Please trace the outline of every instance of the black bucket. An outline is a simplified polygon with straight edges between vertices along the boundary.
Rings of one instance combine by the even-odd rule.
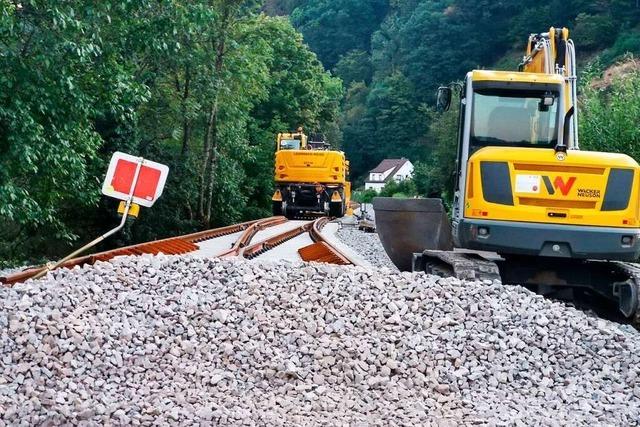
[[[376,197],[373,201],[377,231],[383,246],[394,264],[402,271],[411,271],[413,254],[421,253],[425,250],[453,250],[453,243],[451,226],[441,199],[405,199],[382,197]]]

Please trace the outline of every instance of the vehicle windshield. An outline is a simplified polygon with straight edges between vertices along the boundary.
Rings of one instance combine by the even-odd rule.
[[[299,150],[301,146],[301,142],[300,140],[292,139],[282,139],[280,143],[280,149],[283,150]]]
[[[552,147],[556,145],[558,130],[557,126],[559,97],[557,92],[538,90],[479,89],[474,92],[473,99],[473,114],[471,126],[471,145],[478,147],[489,146]]]

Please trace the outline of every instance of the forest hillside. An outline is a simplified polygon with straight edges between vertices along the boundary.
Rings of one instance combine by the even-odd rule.
[[[115,212],[116,201],[100,197],[101,184],[112,152],[121,151],[165,163],[171,168],[163,197],[152,209],[145,209],[135,224],[107,242],[110,247],[165,237],[269,215],[273,182],[274,134],[305,123],[308,127],[330,128],[337,118],[343,88],[340,80],[328,74],[286,17],[269,17],[261,12],[261,2],[238,0],[189,1],[157,0],[119,1],[0,0],[0,264],[12,264],[58,257],[79,243],[92,240],[120,221]]]
[[[270,13],[289,14],[292,24],[304,34],[304,40],[329,70],[343,81],[345,93],[341,111],[343,146],[351,160],[353,175],[361,181],[365,173],[383,158],[404,156],[422,163],[420,169],[430,171],[417,183],[423,192],[437,194],[444,190],[441,182],[432,182],[441,163],[442,147],[438,153],[438,138],[442,134],[450,145],[455,142],[448,132],[442,132],[442,127],[455,126],[450,117],[434,116],[430,109],[436,89],[439,85],[462,79],[467,71],[476,68],[489,68],[515,70],[522,57],[528,34],[546,31],[550,26],[569,27],[578,52],[579,69],[588,73],[579,77],[589,78],[630,54],[640,54],[640,4],[635,0],[473,0],[413,0],[407,1],[367,0],[275,0],[265,4]]]
[[[640,3],[636,0],[265,0],[141,0],[131,1],[101,0],[0,0],[0,265],[13,265],[55,258],[101,234],[119,221],[115,201],[100,197],[100,185],[112,152],[123,151],[167,164],[171,169],[164,195],[156,205],[101,249],[154,239],[270,215],[275,134],[301,126],[324,133],[333,145],[342,147],[350,158],[355,186],[361,185],[366,172],[385,157],[407,157],[416,164],[415,179],[406,188],[387,191],[449,198],[456,123],[455,110],[441,116],[432,110],[434,92],[438,85],[460,80],[468,70],[479,67],[514,69],[520,59],[527,35],[554,26],[569,26],[577,46],[581,69],[581,129],[584,145],[640,155],[637,116],[640,109],[640,76],[632,56],[640,54]],[[613,65],[617,71],[607,77],[602,72]]]

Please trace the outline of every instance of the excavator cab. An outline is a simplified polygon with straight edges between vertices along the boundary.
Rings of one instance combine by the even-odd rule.
[[[637,177],[640,169],[634,160],[622,154],[588,152],[578,150],[577,141],[572,133],[574,107],[565,95],[566,83],[563,75],[479,70],[468,73],[461,102],[461,128],[458,141],[457,180],[453,204],[452,226],[455,244],[463,248],[496,252],[506,255],[524,255],[568,258],[634,260],[640,255],[640,244],[635,236],[640,223],[638,197]],[[631,236],[634,244],[622,244],[626,236]]]

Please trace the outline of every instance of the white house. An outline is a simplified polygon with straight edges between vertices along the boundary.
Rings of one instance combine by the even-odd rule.
[[[384,159],[377,167],[370,171],[369,177],[365,182],[365,190],[373,189],[379,192],[386,184],[392,180],[399,182],[411,178],[414,168],[412,163],[407,158],[403,158],[399,159]]]

